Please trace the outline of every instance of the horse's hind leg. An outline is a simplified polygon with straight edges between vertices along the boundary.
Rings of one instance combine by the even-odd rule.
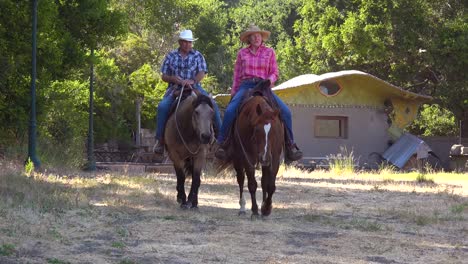
[[[239,201],[240,209],[238,214],[241,215],[245,215],[246,213],[246,209],[245,207],[246,203],[245,199],[243,195],[243,191],[245,178],[245,174],[243,170],[243,168],[238,165],[234,165],[236,172],[238,185],[239,187]]]
[[[175,170],[177,178],[177,184],[176,188],[177,192],[177,202],[182,206],[186,205],[187,202],[186,197],[184,183],[185,185],[185,174],[183,169],[179,168],[175,168]]]
[[[263,194],[263,197],[261,209],[262,216],[268,216],[271,214],[272,208],[272,196],[276,189],[275,181],[275,177],[272,173],[271,167],[262,167],[262,175],[261,182]]]

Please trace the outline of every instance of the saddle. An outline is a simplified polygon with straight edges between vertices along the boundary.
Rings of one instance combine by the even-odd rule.
[[[175,112],[178,102],[179,102],[179,97],[183,97],[180,100],[182,102],[194,92],[194,90],[193,88],[189,86],[185,86],[182,90],[178,87],[177,86],[172,94],[174,100],[171,105],[170,111],[169,112],[169,116],[173,114]]]
[[[240,111],[247,102],[255,96],[262,96],[266,101],[274,110],[278,109],[279,111],[279,107],[273,95],[273,93],[271,89],[267,89],[270,87],[270,81],[268,80],[263,80],[253,88],[251,89],[245,94],[241,104],[237,111],[236,116],[237,117],[240,112]]]

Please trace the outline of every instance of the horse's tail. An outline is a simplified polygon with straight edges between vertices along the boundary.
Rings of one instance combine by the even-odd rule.
[[[233,165],[233,160],[231,157],[227,157],[227,159],[225,160],[215,159],[214,163],[214,167],[216,174],[217,175],[218,175],[224,171],[229,169],[230,170],[232,169]]]

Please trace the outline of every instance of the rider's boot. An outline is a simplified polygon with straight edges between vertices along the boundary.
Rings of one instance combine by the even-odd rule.
[[[289,135],[288,131],[285,128],[285,145],[286,151],[285,155],[287,160],[290,161],[296,161],[303,158],[303,154],[302,152],[298,147],[292,140]]]
[[[161,140],[157,140],[155,145],[153,147],[153,152],[156,154],[163,154],[164,152],[164,143],[162,138]]]
[[[227,151],[223,148],[223,144],[216,143],[215,146],[216,151],[215,152],[215,157],[221,160],[227,160],[228,156]]]

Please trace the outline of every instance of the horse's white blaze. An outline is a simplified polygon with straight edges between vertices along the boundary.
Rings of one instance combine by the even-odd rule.
[[[267,123],[269,124],[264,125],[265,137],[265,144],[264,151],[263,160],[266,160],[266,157],[268,145],[268,135],[271,128],[271,123]]]

